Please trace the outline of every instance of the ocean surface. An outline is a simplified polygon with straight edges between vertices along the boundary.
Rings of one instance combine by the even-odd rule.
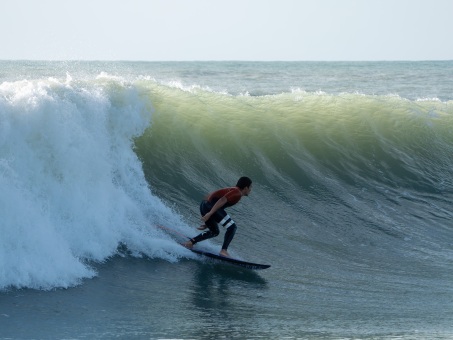
[[[0,339],[453,339],[453,62],[74,62],[0,61]],[[237,258],[273,265],[265,271],[251,271],[201,258],[179,245],[176,238],[158,226],[167,227],[194,237],[200,224],[199,202],[206,194],[221,187],[232,186],[241,175],[253,178],[253,191],[229,211],[239,228],[228,251]],[[196,245],[201,248],[219,252],[224,232],[216,238]]]

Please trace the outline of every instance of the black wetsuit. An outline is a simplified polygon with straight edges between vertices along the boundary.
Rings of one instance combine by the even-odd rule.
[[[222,248],[222,249],[226,251],[235,234],[237,227],[235,223],[222,207],[217,210],[205,223],[209,230],[202,233],[190,240],[194,244],[207,239],[218,236],[219,230],[218,223],[220,223],[223,227],[227,227]],[[220,198],[217,198],[210,201],[205,200],[201,202],[200,207],[200,212],[202,216],[206,215]],[[231,205],[225,204],[226,207]]]

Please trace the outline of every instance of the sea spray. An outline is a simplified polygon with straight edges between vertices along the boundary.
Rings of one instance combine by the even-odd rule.
[[[160,232],[154,230],[153,224],[180,220],[175,214],[153,195],[141,169],[141,163],[133,151],[133,138],[140,135],[149,124],[153,110],[150,101],[132,85],[101,75],[95,82],[77,82],[68,77],[64,83],[52,78],[32,81],[4,82],[0,87],[0,215],[2,219],[0,244],[0,289],[9,286],[39,288],[67,287],[95,274],[88,261],[102,261],[115,254],[119,243],[124,243],[134,252],[176,260],[174,244]]]

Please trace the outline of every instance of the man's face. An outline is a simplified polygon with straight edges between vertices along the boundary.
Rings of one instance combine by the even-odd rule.
[[[248,186],[250,187],[245,187],[243,191],[243,195],[246,196],[248,196],[250,193],[252,189],[252,185]]]

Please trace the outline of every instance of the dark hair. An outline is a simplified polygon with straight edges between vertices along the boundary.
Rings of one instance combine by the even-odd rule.
[[[244,176],[239,179],[236,185],[239,189],[244,189],[246,187],[250,187],[251,183],[252,185],[252,180],[249,178]]]

